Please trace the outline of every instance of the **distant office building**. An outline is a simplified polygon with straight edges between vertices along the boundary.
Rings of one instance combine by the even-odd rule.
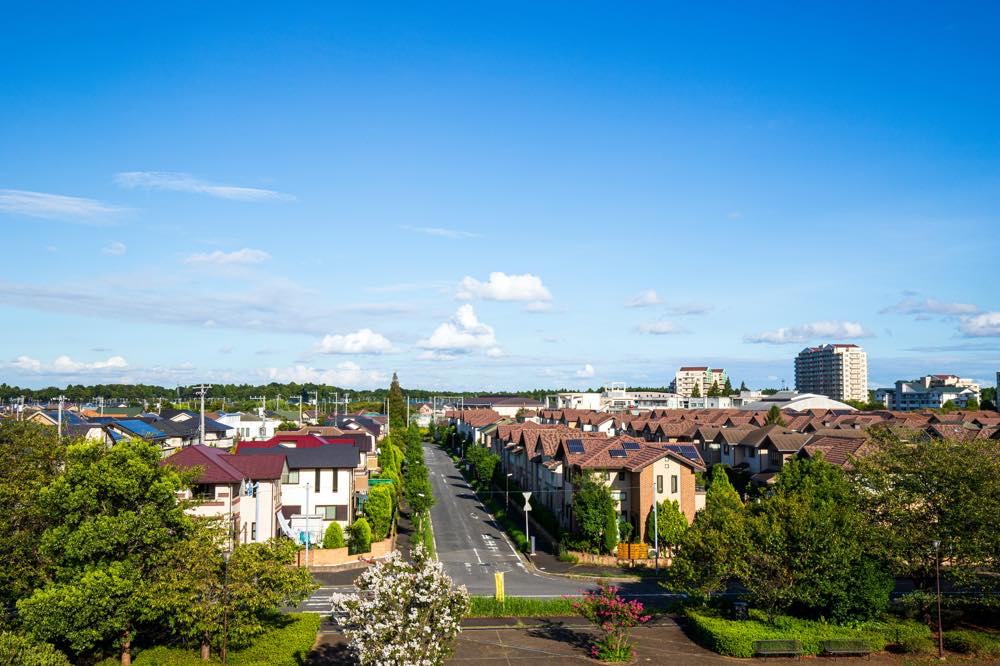
[[[714,382],[721,391],[726,381],[726,375],[724,369],[713,369],[706,366],[687,366],[681,368],[676,372],[674,380],[671,384],[671,391],[681,396],[690,397],[697,386],[699,396],[706,396]]]
[[[798,392],[822,395],[837,401],[851,400],[868,401],[868,379],[867,354],[862,348],[854,344],[829,344],[824,346],[804,348],[795,359],[795,387]]]
[[[893,389],[877,389],[875,399],[890,409],[901,411],[925,409],[939,409],[949,402],[953,403],[956,407],[964,408],[970,399],[980,400],[980,386],[971,380],[960,378],[954,375],[928,375],[911,381],[897,381]]]

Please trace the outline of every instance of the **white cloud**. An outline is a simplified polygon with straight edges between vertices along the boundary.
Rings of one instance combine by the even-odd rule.
[[[987,337],[1000,336],[1000,312],[992,311],[968,317],[963,317],[959,327],[960,331],[965,335],[971,337]]]
[[[666,309],[669,314],[678,316],[695,315],[702,315],[707,314],[713,310],[713,306],[699,303],[689,303],[670,306]]]
[[[477,238],[482,237],[478,234],[466,231],[437,227],[418,227],[403,225],[399,229],[430,236],[456,239],[471,238]]]
[[[574,373],[577,378],[590,378],[595,376],[595,368],[590,364],[585,364],[583,369],[579,370]]]
[[[120,256],[125,254],[127,250],[127,246],[123,243],[119,241],[113,241],[102,249],[102,253],[113,256]]]
[[[977,306],[972,304],[943,302],[932,298],[925,298],[907,297],[892,306],[888,306],[880,310],[880,314],[893,313],[907,315],[943,315],[950,316],[975,314],[978,310]]]
[[[26,216],[97,225],[110,223],[109,218],[126,210],[93,199],[22,190],[0,189],[0,211]]]
[[[185,263],[200,265],[222,266],[241,265],[250,265],[262,263],[270,259],[270,255],[265,251],[247,248],[227,253],[220,250],[216,250],[210,253],[196,253],[185,259]]]
[[[281,368],[272,367],[263,369],[262,374],[272,381],[284,383],[291,382],[300,383],[316,383],[336,386],[365,388],[382,385],[387,377],[375,370],[363,370],[357,363],[346,361],[330,369],[319,369],[303,365]]]
[[[503,350],[499,347],[494,347],[486,350],[486,356],[492,358],[498,358],[504,356]]]
[[[85,372],[98,373],[105,373],[113,371],[123,370],[129,367],[126,359],[120,356],[112,356],[105,360],[88,363],[77,361],[66,355],[58,356],[49,364],[23,354],[10,362],[8,367],[39,374],[51,375],[58,374],[62,375],[66,374],[71,375]]]
[[[655,290],[648,289],[640,292],[629,298],[625,302],[625,307],[630,308],[637,308],[654,306],[664,303]]]
[[[368,328],[364,328],[354,333],[331,335],[325,335],[315,348],[317,352],[327,354],[374,354],[389,353],[393,351],[392,343],[384,336]]]
[[[639,332],[648,334],[659,335],[682,334],[688,331],[678,326],[674,322],[660,320],[660,321],[649,322],[641,324],[638,328]]]
[[[498,346],[493,328],[479,321],[471,304],[466,304],[459,307],[452,319],[439,325],[430,337],[417,343],[419,347],[433,351],[463,353],[481,349],[488,350]]]
[[[186,173],[173,172],[136,171],[118,173],[114,180],[119,186],[130,189],[139,189],[171,191],[202,194],[228,200],[247,201],[293,200],[293,196],[272,190],[210,183]]]
[[[515,275],[508,275],[502,272],[491,272],[487,282],[482,282],[470,276],[465,276],[459,284],[456,297],[461,300],[472,300],[477,299],[499,301],[550,301],[552,296],[539,277],[531,274]]]
[[[845,321],[821,321],[802,325],[778,329],[771,331],[767,331],[757,334],[744,336],[744,341],[750,343],[785,344],[802,343],[821,338],[832,339],[855,339],[873,337],[871,333],[858,323]]]

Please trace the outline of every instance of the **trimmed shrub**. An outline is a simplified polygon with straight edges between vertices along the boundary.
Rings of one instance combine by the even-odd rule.
[[[944,645],[950,651],[969,655],[988,656],[1000,656],[1000,635],[968,630],[954,630],[944,632]]]
[[[371,539],[377,541],[384,539],[389,533],[391,526],[393,507],[392,491],[387,486],[376,486],[369,489],[368,497],[364,504],[364,513],[371,529]]]
[[[935,651],[935,645],[932,639],[928,637],[908,636],[900,641],[899,646],[901,652],[913,655],[928,655]]]
[[[912,621],[889,618],[885,620],[861,623],[853,627],[837,625],[813,620],[803,620],[786,616],[778,616],[773,623],[768,623],[762,613],[755,609],[751,611],[749,620],[742,621],[730,620],[720,617],[715,611],[688,609],[686,614],[691,622],[692,632],[697,641],[709,649],[724,655],[743,658],[753,657],[753,642],[760,640],[800,640],[804,654],[817,655],[822,651],[822,641],[836,639],[865,639],[874,651],[881,651],[889,644],[899,644],[905,649],[908,644],[918,645],[921,641],[931,643],[931,631],[926,625]]]
[[[7,666],[18,666],[22,664],[30,664],[34,666],[70,666],[70,662],[65,655],[49,644],[33,642],[30,638],[21,634],[4,631],[0,633],[0,664]]]
[[[342,548],[345,544],[343,530],[339,523],[333,521],[328,527],[325,532],[322,544],[322,548]]]
[[[372,535],[370,526],[365,518],[359,518],[349,526],[348,531],[350,537],[349,546],[349,552],[352,554],[366,553],[370,551]]]

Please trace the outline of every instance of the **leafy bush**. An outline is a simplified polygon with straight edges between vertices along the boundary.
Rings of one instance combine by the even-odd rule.
[[[342,548],[345,544],[344,536],[342,527],[336,522],[332,522],[328,527],[324,535],[322,546],[325,548]]]
[[[349,526],[348,531],[350,536],[349,547],[349,552],[352,554],[366,553],[370,551],[372,534],[370,526],[365,518],[359,518]]]
[[[902,652],[913,655],[927,655],[932,653],[935,649],[933,641],[929,637],[909,636],[900,641],[899,647]]]
[[[18,666],[22,664],[30,664],[34,666],[70,666],[70,662],[64,655],[49,644],[33,642],[30,638],[21,634],[4,631],[0,633],[0,665],[7,666]]]
[[[471,606],[465,617],[542,617],[571,616],[580,615],[572,604],[580,599],[569,598],[552,598],[548,599],[507,596],[502,604],[493,597],[483,596],[472,596],[471,601]]]
[[[944,642],[946,648],[951,651],[963,654],[972,654],[980,656],[1000,656],[1000,635],[968,630],[945,631]]]
[[[364,513],[371,530],[371,539],[377,541],[384,540],[389,533],[391,526],[393,507],[392,491],[387,486],[375,486],[369,489],[368,497],[364,504]]]
[[[745,658],[753,657],[753,642],[760,640],[800,640],[805,654],[816,655],[821,653],[822,641],[836,639],[865,639],[874,651],[881,651],[889,644],[900,644],[905,651],[907,645],[917,645],[920,641],[931,642],[931,632],[927,626],[917,622],[887,617],[881,621],[871,621],[852,626],[843,626],[815,620],[804,620],[780,615],[771,623],[767,622],[764,615],[756,609],[751,611],[749,620],[742,621],[730,620],[721,617],[713,611],[688,609],[686,615],[691,622],[692,632],[697,641],[709,649],[724,655]]]

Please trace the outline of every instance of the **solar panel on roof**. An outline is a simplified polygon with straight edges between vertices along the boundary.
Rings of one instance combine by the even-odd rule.
[[[584,448],[582,440],[570,440],[567,442],[567,446],[570,453],[579,454],[584,453]]]
[[[641,446],[638,442],[632,441],[627,441],[623,443],[623,449],[628,450],[640,450]]]
[[[609,449],[609,455],[613,458],[627,458],[627,451],[623,449]]]
[[[118,424],[130,431],[144,438],[156,438],[165,437],[165,433],[156,428],[149,425],[142,421],[129,419],[117,421]]]
[[[667,445],[665,448],[681,455],[684,457],[697,462],[701,460],[696,447],[691,445]]]

